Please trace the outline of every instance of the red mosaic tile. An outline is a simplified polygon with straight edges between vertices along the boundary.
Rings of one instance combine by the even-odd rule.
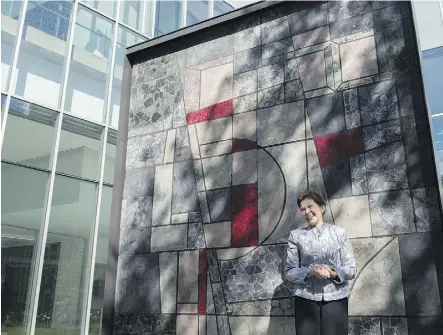
[[[206,313],[207,285],[207,253],[205,249],[200,249],[199,254],[199,300],[198,307],[199,315],[205,315]]]
[[[231,247],[258,246],[258,237],[258,201],[257,184],[250,184],[246,185],[240,185],[231,187],[232,195],[232,216],[231,239]]]
[[[198,111],[192,112],[186,115],[187,124],[191,124],[205,121],[215,119],[221,118],[232,115],[233,109],[233,104],[232,100],[228,100],[223,102],[210,106]]]
[[[257,149],[257,143],[250,140],[244,139],[233,138],[232,141],[232,150],[230,151],[234,152],[249,151],[247,150]]]
[[[321,167],[325,167],[333,164],[347,158],[358,155],[364,152],[364,145],[362,128],[360,127],[338,133],[330,134],[314,138],[316,149]]]

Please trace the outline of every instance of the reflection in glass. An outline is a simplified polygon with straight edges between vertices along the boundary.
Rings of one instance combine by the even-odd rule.
[[[117,1],[113,0],[104,0],[106,1],[100,0],[81,0],[81,2],[86,4],[93,8],[94,8],[102,12],[102,13],[114,18],[115,16],[116,5]]]
[[[443,47],[436,48],[422,52],[423,58],[423,75],[424,83],[426,91],[426,97],[428,106],[432,115],[443,114],[443,98],[442,100],[441,95],[443,84]]]
[[[102,144],[101,138],[102,138],[103,127],[97,124],[76,118],[65,114],[63,118],[59,147],[56,171],[70,175],[98,181],[99,175]]]
[[[32,277],[36,268],[34,262],[37,238],[44,216],[45,197],[49,173],[9,164],[2,163],[2,176],[1,191],[3,195],[1,201],[2,214],[1,231],[1,321],[2,334],[25,334],[31,290]],[[50,281],[42,282],[40,293],[41,300],[47,302],[40,306],[40,315],[51,316],[53,306],[50,302],[53,292],[53,286]],[[42,272],[46,273],[53,271],[46,258]],[[55,247],[51,245],[47,245],[49,249]]]
[[[15,44],[15,42],[19,27],[19,18],[22,5],[22,1],[2,1],[1,2],[1,63],[2,61],[1,72],[2,83],[1,90],[6,92],[9,72],[12,61]]]
[[[117,131],[110,129],[109,128],[108,133],[106,150],[106,154],[104,170],[104,180],[103,178],[104,183],[107,183],[112,185],[114,182],[114,172],[116,152],[117,135]]]
[[[13,98],[11,98],[9,109],[2,150],[2,160],[16,163],[21,165],[34,167],[42,169],[50,169],[52,155],[56,132],[55,126],[59,113],[49,109]]]
[[[36,102],[44,104],[51,107],[58,107],[60,91],[67,45],[68,30],[73,2],[67,1],[29,1],[26,10],[25,22],[19,54],[17,66],[18,71],[15,94],[19,95]]]
[[[65,104],[64,108],[74,114],[99,122],[103,122],[103,114],[105,105],[106,87],[106,81],[107,75],[110,69],[110,64],[113,29],[113,24],[106,19],[80,5],[77,14],[77,20],[75,27],[71,64],[69,70]]]
[[[107,186],[103,186],[100,208],[100,216],[96,248],[96,257],[94,267],[94,272],[93,287],[91,305],[89,329],[89,334],[95,335],[99,335],[101,330],[101,320],[103,307],[104,289],[108,251],[110,220],[112,200],[112,187]]]
[[[172,1],[166,0],[168,1],[158,1],[156,4],[156,11],[155,32],[155,36],[159,36],[171,32],[180,28],[181,24],[180,20],[181,14],[181,4],[179,0]]]
[[[186,25],[188,26],[197,23],[206,19],[209,17],[209,10],[208,1],[188,1],[187,6],[186,21]]]
[[[97,191],[96,193],[97,184],[56,175],[50,216],[45,254],[45,259],[47,271],[43,271],[41,289],[45,286],[51,289],[47,295],[39,298],[37,313],[38,317],[35,332],[38,335],[66,334],[71,335],[80,334],[82,320],[84,311],[82,307],[87,293],[87,282],[88,270],[86,264],[89,257],[88,253],[94,226]],[[50,314],[45,310],[45,306],[51,306]]]
[[[442,175],[442,182],[443,180],[443,116],[433,116],[432,118],[435,141],[435,145],[436,155],[437,164],[439,164],[439,170]]]
[[[114,71],[114,76],[112,85],[111,100],[111,108],[109,120],[109,125],[117,129],[118,124],[120,104],[123,70],[124,60],[127,47],[131,46],[146,40],[145,38],[132,32],[123,26],[119,26],[118,31],[115,60]]]
[[[214,1],[214,17],[231,11],[235,9],[234,8],[226,2],[224,1]],[[239,3],[239,7],[243,6],[243,3],[240,1],[232,1],[236,3],[238,2]]]
[[[4,112],[4,108],[6,100],[6,95],[2,94],[1,95],[1,119],[2,121],[0,122],[3,122]]]

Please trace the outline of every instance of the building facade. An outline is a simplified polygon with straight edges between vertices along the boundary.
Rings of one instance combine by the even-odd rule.
[[[121,170],[121,161],[116,163],[116,151],[125,48],[206,19],[233,10],[225,1],[2,1],[2,334],[100,334],[106,275],[113,263],[107,256],[112,220],[118,212],[111,214],[115,166]],[[276,63],[289,45],[276,43],[286,38],[257,42],[254,34],[263,30],[256,22],[244,28],[253,31],[240,39],[243,45],[233,45],[233,52],[224,54],[226,46],[215,45],[210,52],[224,55],[208,60],[204,48],[194,47],[193,60],[179,63],[175,69],[167,58],[158,65],[160,71],[171,72],[185,69],[196,75],[189,85],[189,78],[181,72],[171,91],[147,87],[146,99],[137,95],[141,109],[163,109],[165,103],[174,94],[175,84],[183,84],[183,108],[172,108],[166,122],[163,114],[152,114],[149,121],[143,113],[130,120],[140,129],[129,135],[134,139],[145,136],[147,142],[171,143],[171,130],[179,140],[168,158],[165,151],[141,150],[143,145],[135,140],[127,151],[135,150],[127,180],[132,178],[141,185],[131,185],[122,206],[126,209],[123,219],[130,223],[121,236],[121,246],[111,250],[115,256],[121,252],[119,269],[130,269],[117,281],[116,311],[121,317],[111,321],[117,333],[148,331],[162,319],[166,328],[160,332],[179,331],[179,326],[188,322],[195,334],[195,312],[209,315],[205,327],[214,325],[224,334],[227,325],[233,334],[264,323],[271,335],[280,329],[292,330],[287,322],[294,316],[286,285],[281,286],[273,302],[242,303],[248,299],[234,292],[224,301],[223,290],[233,287],[216,273],[208,271],[209,277],[198,276],[197,282],[212,288],[213,300],[219,303],[212,313],[198,304],[195,295],[200,296],[186,281],[184,286],[169,286],[183,293],[174,302],[157,299],[157,291],[145,286],[147,281],[158,282],[158,292],[163,291],[165,266],[175,260],[179,271],[171,272],[172,279],[180,273],[180,264],[196,271],[199,264],[220,265],[221,269],[258,243],[262,245],[249,255],[254,257],[282,258],[282,243],[290,225],[288,214],[276,209],[280,204],[261,197],[260,187],[237,187],[255,183],[250,178],[269,170],[268,178],[262,179],[272,194],[273,187],[292,174],[286,171],[290,163],[285,157],[297,153],[294,164],[302,160],[313,164],[309,168],[311,180],[288,178],[288,198],[313,181],[312,176],[324,176],[327,160],[312,163],[312,157],[324,158],[315,150],[314,138],[330,134],[310,118],[309,102],[322,99],[329,91],[316,97],[309,97],[318,83],[306,83],[312,90],[305,88],[302,68],[297,68],[303,93],[284,69],[282,87],[260,105],[253,98],[279,78],[271,78],[269,83],[265,77],[253,93],[247,87],[234,86],[234,77],[242,77],[246,72],[257,71],[257,79],[266,72],[266,64]],[[443,159],[440,138],[442,132],[442,99],[439,96],[443,67],[441,63],[443,41],[442,1],[418,2],[406,10],[399,8],[395,21],[408,22],[402,26],[403,36],[396,29],[382,33],[384,40],[395,41],[386,49],[389,68],[398,49],[402,49],[401,37],[410,36],[422,52],[417,74],[422,70],[428,110],[424,106],[424,97],[414,96],[410,113],[422,113],[415,127],[420,141],[410,150],[422,149],[420,158],[406,158],[406,178],[401,178],[395,186],[380,186],[357,195],[352,183],[349,194],[324,179],[324,194],[329,198],[330,219],[339,224],[347,224],[337,213],[342,210],[342,202],[351,197],[351,202],[365,205],[363,197],[395,208],[393,216],[408,200],[415,211],[406,211],[405,221],[413,226],[391,228],[381,226],[386,217],[368,204],[363,229],[350,233],[363,252],[359,257],[362,263],[376,254],[383,258],[387,252],[397,257],[372,262],[367,267],[376,273],[394,264],[396,278],[404,284],[382,283],[375,295],[372,312],[353,310],[354,329],[430,329],[439,325],[441,315],[441,264],[428,231],[441,231],[438,211],[440,179],[435,177],[435,157],[441,166]],[[288,107],[308,110],[303,119],[304,130],[279,134],[293,139],[276,139],[274,131],[265,126],[254,131],[247,127],[252,112],[279,109],[283,114]],[[242,107],[244,112],[232,117],[232,124],[243,125],[237,134],[224,134],[217,126],[213,135],[197,121],[186,139],[187,115],[232,99],[234,111]],[[317,10],[327,15],[328,24],[312,27],[312,30],[371,13],[373,18],[392,6],[365,2]],[[408,150],[408,134],[403,120],[399,131],[395,119],[373,126],[375,146],[364,150],[378,150],[386,141],[401,142],[402,149],[393,145],[394,150]],[[411,245],[431,261],[420,265],[431,293],[427,297],[414,285],[406,266],[418,255],[408,253],[404,245]],[[242,228],[233,218],[245,209],[234,208],[235,197],[250,199],[253,208],[255,204],[259,211],[249,222],[252,236],[231,235]],[[173,220],[166,228],[189,228],[185,234],[187,241],[170,240],[170,246],[162,239],[151,242],[151,234],[161,234],[164,227],[144,228],[148,220]],[[185,175],[199,172],[199,167],[187,166],[185,157],[200,158],[206,178],[189,187],[184,183],[189,199],[178,191],[183,179],[175,177],[177,171]],[[154,192],[158,173],[171,179],[161,184],[171,191],[171,212],[157,206],[150,209],[148,200],[159,196]],[[263,213],[270,217],[281,217],[273,233],[253,228],[260,227]],[[164,138],[148,134],[154,130],[148,127],[153,122],[172,124]],[[234,173],[229,180],[214,172],[218,166],[231,166],[237,160],[237,177]],[[384,72],[379,59],[362,69],[375,76]],[[271,290],[283,283],[271,276],[262,293],[268,301]],[[206,185],[207,217],[200,208],[201,185]],[[231,149],[213,146],[212,135],[231,143]],[[207,138],[199,143],[199,157],[192,150],[192,136]],[[140,322],[147,329],[126,328],[136,321],[129,313],[145,319]],[[226,82],[217,82],[222,90],[211,90],[212,79],[225,75]],[[408,82],[394,82],[397,95],[407,91]],[[380,34],[357,31],[356,42]],[[249,140],[236,143],[251,150],[232,151],[233,139]],[[433,124],[434,152],[429,139],[428,114]],[[341,70],[347,72],[341,84],[352,80],[353,66]],[[288,17],[300,10],[295,7],[284,15],[276,13],[274,19]],[[336,91],[336,83],[327,81],[321,89]],[[126,290],[125,281],[149,295]],[[420,92],[421,80],[414,76],[410,83]],[[154,189],[137,181],[139,177],[153,181]],[[268,145],[276,146],[267,153],[264,149],[248,147],[254,142],[266,149]],[[349,88],[350,97],[354,89],[360,100],[365,88]],[[283,94],[282,104],[272,106],[271,100]],[[403,114],[405,106],[386,101]],[[247,155],[254,150],[257,154],[255,166]],[[364,284],[353,306],[363,300]],[[150,94],[163,91],[161,97],[154,95],[152,102],[147,101]],[[233,65],[232,79],[223,71]],[[272,205],[260,213],[260,204],[268,203]],[[149,167],[151,160],[166,170]],[[307,146],[303,155],[298,147],[299,142]],[[363,140],[362,145],[370,145],[351,130],[350,135]],[[195,285],[195,276],[189,272],[190,285]],[[156,74],[148,68],[147,82]],[[310,43],[306,36],[298,40],[302,44]],[[391,88],[370,85],[376,91]],[[124,301],[124,292],[136,300]],[[141,282],[133,281],[134,273],[140,275]],[[140,170],[140,156],[147,168]],[[244,86],[248,86],[251,78],[244,77]],[[377,254],[385,241],[387,249]],[[393,299],[383,300],[382,296],[394,295]],[[257,319],[247,317],[255,310]],[[157,317],[151,318],[145,316],[152,311]],[[184,212],[189,222],[184,225]],[[308,120],[312,134],[308,136]],[[149,269],[157,269],[159,277]]]

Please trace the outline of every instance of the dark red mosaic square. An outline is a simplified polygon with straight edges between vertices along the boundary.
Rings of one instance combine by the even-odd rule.
[[[221,118],[232,115],[233,109],[233,104],[232,100],[229,100],[210,106],[198,111],[192,112],[186,115],[187,124],[191,124],[205,121],[215,119]]]
[[[257,184],[249,184],[247,185],[232,186],[232,216],[231,239],[231,247],[258,246],[258,201]]]
[[[199,298],[198,309],[199,315],[205,315],[206,313],[207,285],[207,253],[205,249],[200,249],[199,254]]]

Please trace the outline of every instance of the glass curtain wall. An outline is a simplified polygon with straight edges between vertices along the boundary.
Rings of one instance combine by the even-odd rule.
[[[104,287],[108,250],[109,229],[121,88],[125,48],[146,40],[156,34],[162,34],[207,19],[212,12],[216,13],[214,1],[77,1],[28,1],[1,1],[2,59],[1,113],[4,130],[1,134],[1,185],[2,197],[1,247],[2,333],[51,335],[58,334],[100,334]]]

